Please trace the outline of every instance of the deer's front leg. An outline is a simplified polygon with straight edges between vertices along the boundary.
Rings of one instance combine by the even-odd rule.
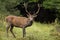
[[[27,29],[23,28],[23,37],[27,36],[26,35],[26,30]]]

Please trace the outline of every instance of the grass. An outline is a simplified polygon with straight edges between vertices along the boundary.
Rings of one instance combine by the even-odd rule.
[[[0,40],[55,40],[56,37],[52,36],[51,33],[52,33],[51,30],[55,30],[54,29],[53,25],[49,24],[43,24],[34,22],[32,26],[27,28],[26,29],[26,37],[23,38],[22,35],[22,29],[20,28],[15,28],[14,26],[13,32],[14,30],[14,35],[15,33],[16,37],[15,39],[9,31],[9,37],[6,36],[6,28],[5,30],[6,26],[5,27],[6,23],[1,21],[0,24],[1,24],[0,27]]]
[[[35,22],[34,21],[33,25],[27,28],[26,29],[26,37],[23,38],[22,35],[22,30],[23,29],[14,27],[13,31],[16,36],[16,38],[14,38],[10,32],[9,30],[9,37],[6,36],[6,22],[2,20],[0,20],[0,40],[60,40],[60,33],[56,31],[55,26],[56,25],[48,24],[43,24]]]

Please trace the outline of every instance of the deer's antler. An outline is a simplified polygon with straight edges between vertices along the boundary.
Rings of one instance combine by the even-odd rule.
[[[36,13],[35,14],[35,15],[38,14],[38,13],[40,9],[40,4],[38,4],[38,9]]]
[[[28,3],[24,3],[23,5],[24,5],[26,11],[30,16],[30,12],[28,12],[27,7]]]

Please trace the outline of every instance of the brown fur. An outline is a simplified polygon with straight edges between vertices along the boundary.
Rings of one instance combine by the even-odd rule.
[[[23,28],[23,26],[27,24],[29,20],[29,18],[24,17],[12,16],[7,16],[6,18],[6,22],[14,25],[15,26],[19,26],[17,27]]]

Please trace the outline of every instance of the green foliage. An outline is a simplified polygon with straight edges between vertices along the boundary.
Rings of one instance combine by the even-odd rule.
[[[38,0],[29,0],[29,2],[38,2]]]
[[[47,0],[43,2],[43,6],[47,8],[53,8],[60,9],[60,0]]]

